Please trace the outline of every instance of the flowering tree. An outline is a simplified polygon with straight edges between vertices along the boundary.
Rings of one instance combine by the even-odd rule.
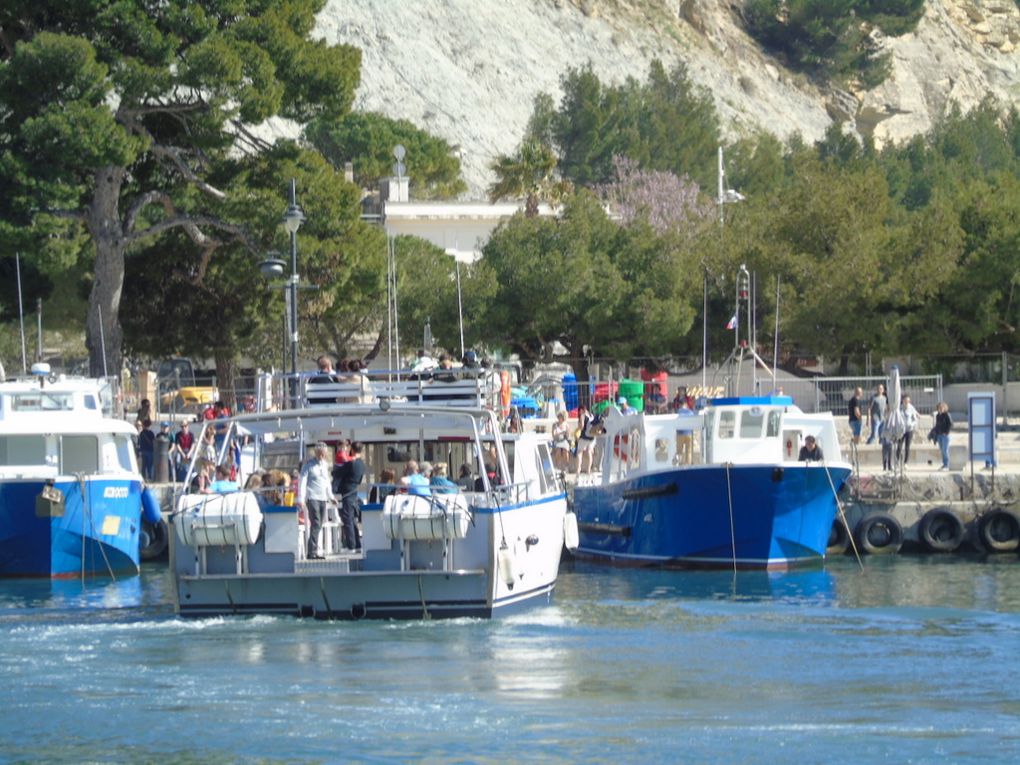
[[[626,157],[616,156],[613,163],[617,181],[599,187],[600,198],[607,203],[623,225],[629,226],[639,221],[646,222],[658,234],[677,234],[688,240],[693,239],[702,226],[713,219],[713,204],[703,196],[698,186],[686,175],[678,176],[671,172],[641,169],[635,161]]]

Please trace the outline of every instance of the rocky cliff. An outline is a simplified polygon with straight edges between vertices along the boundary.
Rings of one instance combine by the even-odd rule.
[[[796,132],[809,140],[817,139],[835,118],[882,143],[901,140],[928,129],[954,100],[967,110],[990,93],[1004,103],[1020,103],[1020,12],[1015,0],[928,0],[925,15],[913,33],[879,41],[891,53],[892,75],[875,91],[855,92],[821,89],[771,58],[741,29],[738,0],[331,0],[318,19],[317,33],[329,40],[351,43],[363,51],[362,81],[356,106],[413,122],[457,145],[471,196],[480,197],[491,178],[488,166],[498,154],[510,152],[517,146],[539,91],[559,95],[559,77],[569,67],[591,63],[601,80],[618,81],[629,76],[644,79],[650,59],[659,58],[669,65],[684,60],[692,79],[712,93],[726,131],[732,135],[761,127],[785,138]]]

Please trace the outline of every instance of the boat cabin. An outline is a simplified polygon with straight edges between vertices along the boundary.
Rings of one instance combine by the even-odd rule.
[[[54,477],[60,475],[108,473],[137,474],[137,467],[132,438],[135,430],[125,421],[104,419],[104,393],[94,380],[58,380],[51,383],[36,381],[11,382],[0,385],[0,475],[8,477]]]
[[[624,415],[615,407],[610,406],[604,420],[605,431],[602,464],[603,480],[617,480],[624,475],[692,464],[759,464],[797,461],[806,436],[814,436],[826,460],[839,461],[843,459],[831,413],[808,414],[801,411],[789,396],[761,396],[712,399],[700,413],[657,415]]]

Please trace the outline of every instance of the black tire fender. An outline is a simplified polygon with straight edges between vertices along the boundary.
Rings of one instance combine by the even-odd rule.
[[[140,537],[140,543],[139,556],[142,561],[149,561],[157,559],[167,550],[169,538],[169,530],[166,521],[162,519],[154,525],[142,520],[142,533]]]
[[[850,536],[847,527],[842,518],[835,518],[831,527],[826,550],[826,555],[841,555],[846,553],[850,545]]]
[[[925,513],[920,522],[919,529],[919,538],[928,550],[935,552],[951,552],[957,549],[963,541],[965,536],[965,528],[961,519],[947,507],[936,507]]]
[[[1016,551],[1020,545],[1020,519],[1013,513],[1002,508],[994,508],[980,517],[978,528],[981,544],[990,552],[1009,552]]]
[[[903,540],[903,532],[901,524],[890,513],[878,512],[867,516],[860,521],[855,530],[855,537],[859,549],[868,554],[893,554],[898,552],[902,546]]]

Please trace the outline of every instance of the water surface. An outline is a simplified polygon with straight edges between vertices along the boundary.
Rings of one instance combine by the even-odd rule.
[[[281,763],[285,762],[588,763],[655,762],[742,763],[905,762],[1013,763],[1020,759],[1020,565],[1018,559],[914,558],[868,558],[863,572],[851,558],[830,561],[824,569],[781,574],[614,570],[595,566],[564,567],[553,606],[495,622],[329,623],[273,617],[179,620],[169,605],[170,580],[164,568],[148,565],[142,576],[112,583],[0,581],[0,762]]]

